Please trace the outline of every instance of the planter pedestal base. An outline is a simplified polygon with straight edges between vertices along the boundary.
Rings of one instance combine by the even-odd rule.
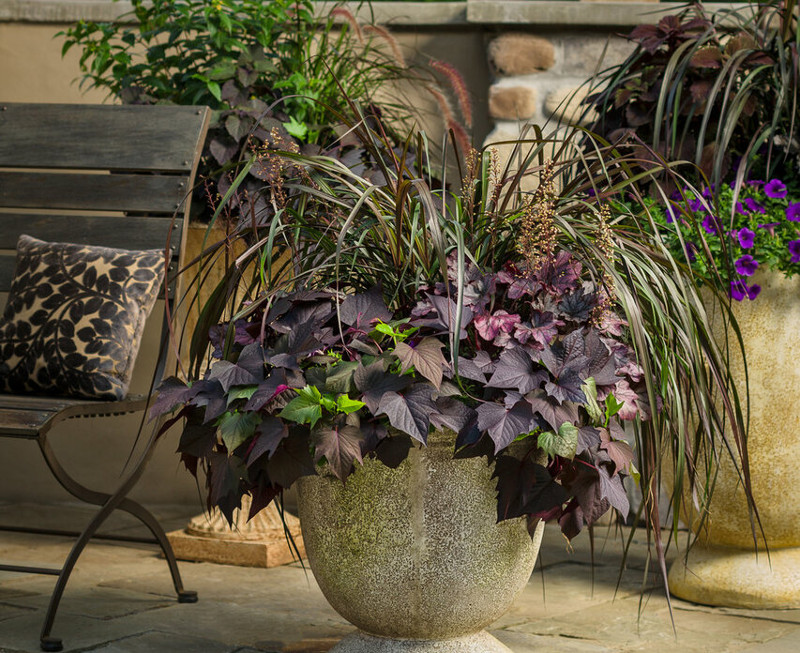
[[[481,631],[475,634],[451,639],[442,640],[394,639],[374,636],[361,632],[357,632],[347,636],[331,649],[330,653],[513,653],[510,649],[486,631]]]
[[[754,551],[728,547],[706,547],[698,545],[690,550],[686,566],[682,555],[673,564],[669,573],[669,587],[672,594],[680,598],[702,604],[752,609],[787,609],[800,607],[800,548],[795,547],[770,550],[769,555],[762,547],[757,556]]]

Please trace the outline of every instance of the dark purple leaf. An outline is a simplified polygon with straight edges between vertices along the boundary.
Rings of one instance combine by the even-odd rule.
[[[538,390],[528,394],[525,398],[530,404],[534,412],[539,414],[543,419],[545,423],[542,428],[548,427],[556,433],[561,425],[566,422],[574,424],[578,418],[578,410],[575,404],[568,402],[561,403],[553,397],[547,395],[545,391]]]
[[[414,324],[430,326],[442,333],[454,333],[457,313],[457,304],[449,297],[428,294],[427,296],[435,311],[436,317],[432,319],[422,320],[415,320]],[[462,307],[460,330],[460,339],[465,339],[467,336],[466,327],[472,322],[474,315],[472,309],[468,306]]]
[[[621,378],[615,373],[616,362],[611,352],[601,339],[596,329],[591,328],[588,333],[585,339],[585,354],[588,359],[588,364],[586,370],[586,376],[594,378],[597,386],[601,386],[614,385]]]
[[[270,416],[264,418],[256,428],[254,441],[247,455],[247,463],[248,467],[265,454],[269,457],[271,457],[279,445],[289,434],[288,427],[283,421],[276,417]]]
[[[556,256],[555,260],[546,260],[539,271],[537,275],[538,280],[552,291],[556,295],[560,295],[578,287],[582,266],[570,253],[565,250],[561,250]]]
[[[548,373],[534,365],[534,361],[525,348],[516,347],[502,352],[496,365],[495,370],[487,385],[490,387],[515,389],[524,394],[539,387],[542,382],[549,379]]]
[[[388,323],[392,318],[392,314],[386,306],[380,288],[376,286],[364,293],[348,295],[340,305],[339,311],[342,322],[349,326],[357,326],[361,328],[369,327],[377,320]]]
[[[437,411],[431,415],[431,422],[435,428],[448,428],[457,434],[456,448],[476,443],[482,434],[477,425],[477,412],[459,400],[452,397],[441,397],[436,400]]]
[[[415,384],[402,395],[391,391],[384,394],[379,404],[377,414],[386,414],[392,426],[416,439],[424,444],[426,443],[430,424],[430,415],[436,410],[436,406],[432,399],[433,386],[425,384]]]
[[[209,500],[211,504],[217,506],[229,522],[232,523],[234,510],[240,507],[241,501],[240,483],[243,478],[247,478],[247,472],[243,462],[237,457],[219,453],[211,453],[209,457],[210,477]]]
[[[266,483],[262,483],[250,490],[251,500],[251,505],[248,517],[248,521],[265,508],[281,493],[281,487],[276,487]]]
[[[263,347],[256,341],[245,346],[241,352],[236,362],[237,366],[241,367],[249,372],[260,381],[264,379],[265,369],[265,356]]]
[[[486,384],[486,377],[474,360],[461,357],[458,358],[458,372],[459,376],[476,381],[482,384]]]
[[[179,406],[185,405],[199,390],[199,388],[189,387],[182,381],[176,377],[170,377],[163,381],[157,390],[157,397],[151,404],[149,411],[149,418],[151,419],[169,412]]]
[[[407,459],[409,451],[412,446],[412,440],[406,433],[387,437],[380,440],[374,452],[378,460],[388,467],[395,469],[405,460]]]
[[[388,436],[388,432],[386,426],[376,421],[370,421],[366,422],[362,421],[360,425],[362,433],[362,446],[361,444],[362,457],[367,454],[375,451],[381,441]]]
[[[385,371],[382,361],[377,361],[367,366],[359,365],[354,374],[354,383],[357,389],[362,393],[361,399],[373,414],[377,414],[381,400],[387,392],[398,392],[406,388],[411,382],[411,377],[402,377]]]
[[[534,310],[531,315],[531,323],[525,322],[516,325],[514,336],[520,343],[525,344],[532,340],[539,346],[535,347],[540,350],[550,345],[553,340],[558,334],[558,327],[564,325],[563,321],[555,319],[553,313]]]
[[[266,380],[260,383],[257,389],[244,406],[244,411],[259,411],[280,393],[289,387],[287,382],[286,371],[283,369],[273,369]]]
[[[362,462],[361,446],[362,442],[362,432],[358,427],[346,424],[340,425],[335,424],[329,427],[318,428],[312,431],[312,440],[315,450],[315,462],[324,457],[336,477],[343,481],[348,475],[355,461]]]
[[[211,454],[217,441],[216,436],[216,429],[214,426],[196,423],[191,420],[188,420],[181,435],[177,451],[183,454],[188,454],[197,458],[206,458]]]
[[[496,459],[494,475],[497,479],[498,505],[498,522],[528,514],[540,514],[561,506],[568,498],[566,491],[552,477],[545,467],[535,462],[528,456],[521,460],[508,455],[502,455]]]
[[[270,479],[276,484],[284,488],[290,487],[298,478],[316,474],[316,470],[310,449],[310,442],[307,427],[291,428],[289,437],[283,439],[268,462],[266,469]]]
[[[561,301],[558,306],[560,313],[569,320],[583,324],[587,322],[597,302],[597,296],[592,292],[587,292],[582,286],[574,291],[566,295]]]
[[[623,485],[621,477],[617,474],[611,477],[602,465],[598,470],[602,495],[613,507],[619,511],[623,518],[626,518],[630,509],[629,501]]]
[[[262,380],[256,376],[250,371],[229,361],[221,360],[214,363],[209,374],[208,379],[218,381],[226,394],[232,386],[246,385],[253,385],[257,384]]]
[[[524,399],[517,402],[509,409],[500,404],[489,402],[484,403],[477,407],[478,421],[478,428],[482,431],[488,433],[495,445],[495,453],[505,448],[521,434],[529,433],[535,426],[531,404]]]
[[[600,431],[596,428],[589,426],[583,426],[578,429],[578,447],[577,445],[576,455],[579,455],[585,451],[591,449],[600,445],[601,441]]]

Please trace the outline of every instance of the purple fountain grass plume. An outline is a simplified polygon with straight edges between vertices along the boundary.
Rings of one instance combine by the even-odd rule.
[[[330,17],[341,17],[347,22],[360,43],[363,44],[364,40],[363,34],[360,26],[355,16],[347,9],[343,7],[335,7],[330,13]]]
[[[461,73],[451,64],[443,61],[435,60],[431,62],[431,68],[442,74],[447,80],[457,99],[460,112],[467,127],[472,127],[472,113],[471,102],[468,89]]]
[[[407,68],[407,64],[400,45],[396,38],[392,35],[390,31],[384,27],[379,25],[365,25],[364,31],[378,36],[390,47],[394,60],[398,67],[403,68]]]

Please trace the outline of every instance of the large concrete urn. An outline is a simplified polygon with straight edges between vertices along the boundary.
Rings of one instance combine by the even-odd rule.
[[[344,483],[332,477],[304,477],[299,484],[299,513],[308,558],[316,580],[333,609],[361,630],[343,639],[331,653],[391,653],[400,651],[418,653],[510,653],[509,649],[483,629],[501,616],[511,605],[530,578],[541,540],[543,525],[539,525],[532,540],[523,518],[497,523],[496,492],[491,469],[484,458],[453,460],[453,434],[432,433],[427,448],[412,448],[408,458],[395,470],[369,459]]]
[[[714,487],[706,526],[699,532],[697,544],[689,550],[688,559],[678,558],[669,572],[670,591],[678,597],[704,604],[749,608],[800,608],[800,406],[797,395],[800,384],[800,278],[786,279],[777,273],[761,273],[751,280],[763,288],[755,301],[735,302],[733,308],[744,342],[749,378],[750,401],[748,446],[753,492],[770,552],[760,535],[756,552],[744,490],[732,463],[722,464]],[[744,367],[740,356],[731,355],[731,372],[741,395],[745,392]]]

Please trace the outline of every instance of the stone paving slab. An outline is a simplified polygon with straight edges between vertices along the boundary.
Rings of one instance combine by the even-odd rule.
[[[325,653],[354,628],[329,608],[310,571],[298,563],[271,569],[253,569],[203,563],[179,563],[185,587],[199,592],[199,604],[177,604],[165,561],[157,556],[154,547],[97,541],[87,548],[65,593],[52,634],[63,638],[66,651],[101,651],[105,653],[184,653]],[[642,531],[634,536],[623,575],[619,576],[623,542],[629,531],[610,527],[596,532],[593,556],[587,537],[579,536],[571,547],[554,528],[546,530],[540,564],[517,602],[505,617],[491,626],[491,632],[516,653],[583,653],[632,652],[796,653],[800,648],[800,610],[755,611],[714,608],[673,600],[673,613],[678,637],[673,633],[668,606],[656,576],[643,577],[648,561]],[[45,576],[0,572],[0,653],[36,653],[45,607],[55,579]],[[17,562],[30,558],[58,565],[71,546],[67,539],[0,533],[0,558]],[[173,521],[185,521],[197,510],[187,507],[162,511]],[[641,587],[652,589],[640,603]],[[48,507],[37,514],[46,515],[53,510]],[[1,513],[14,507],[0,506]]]

